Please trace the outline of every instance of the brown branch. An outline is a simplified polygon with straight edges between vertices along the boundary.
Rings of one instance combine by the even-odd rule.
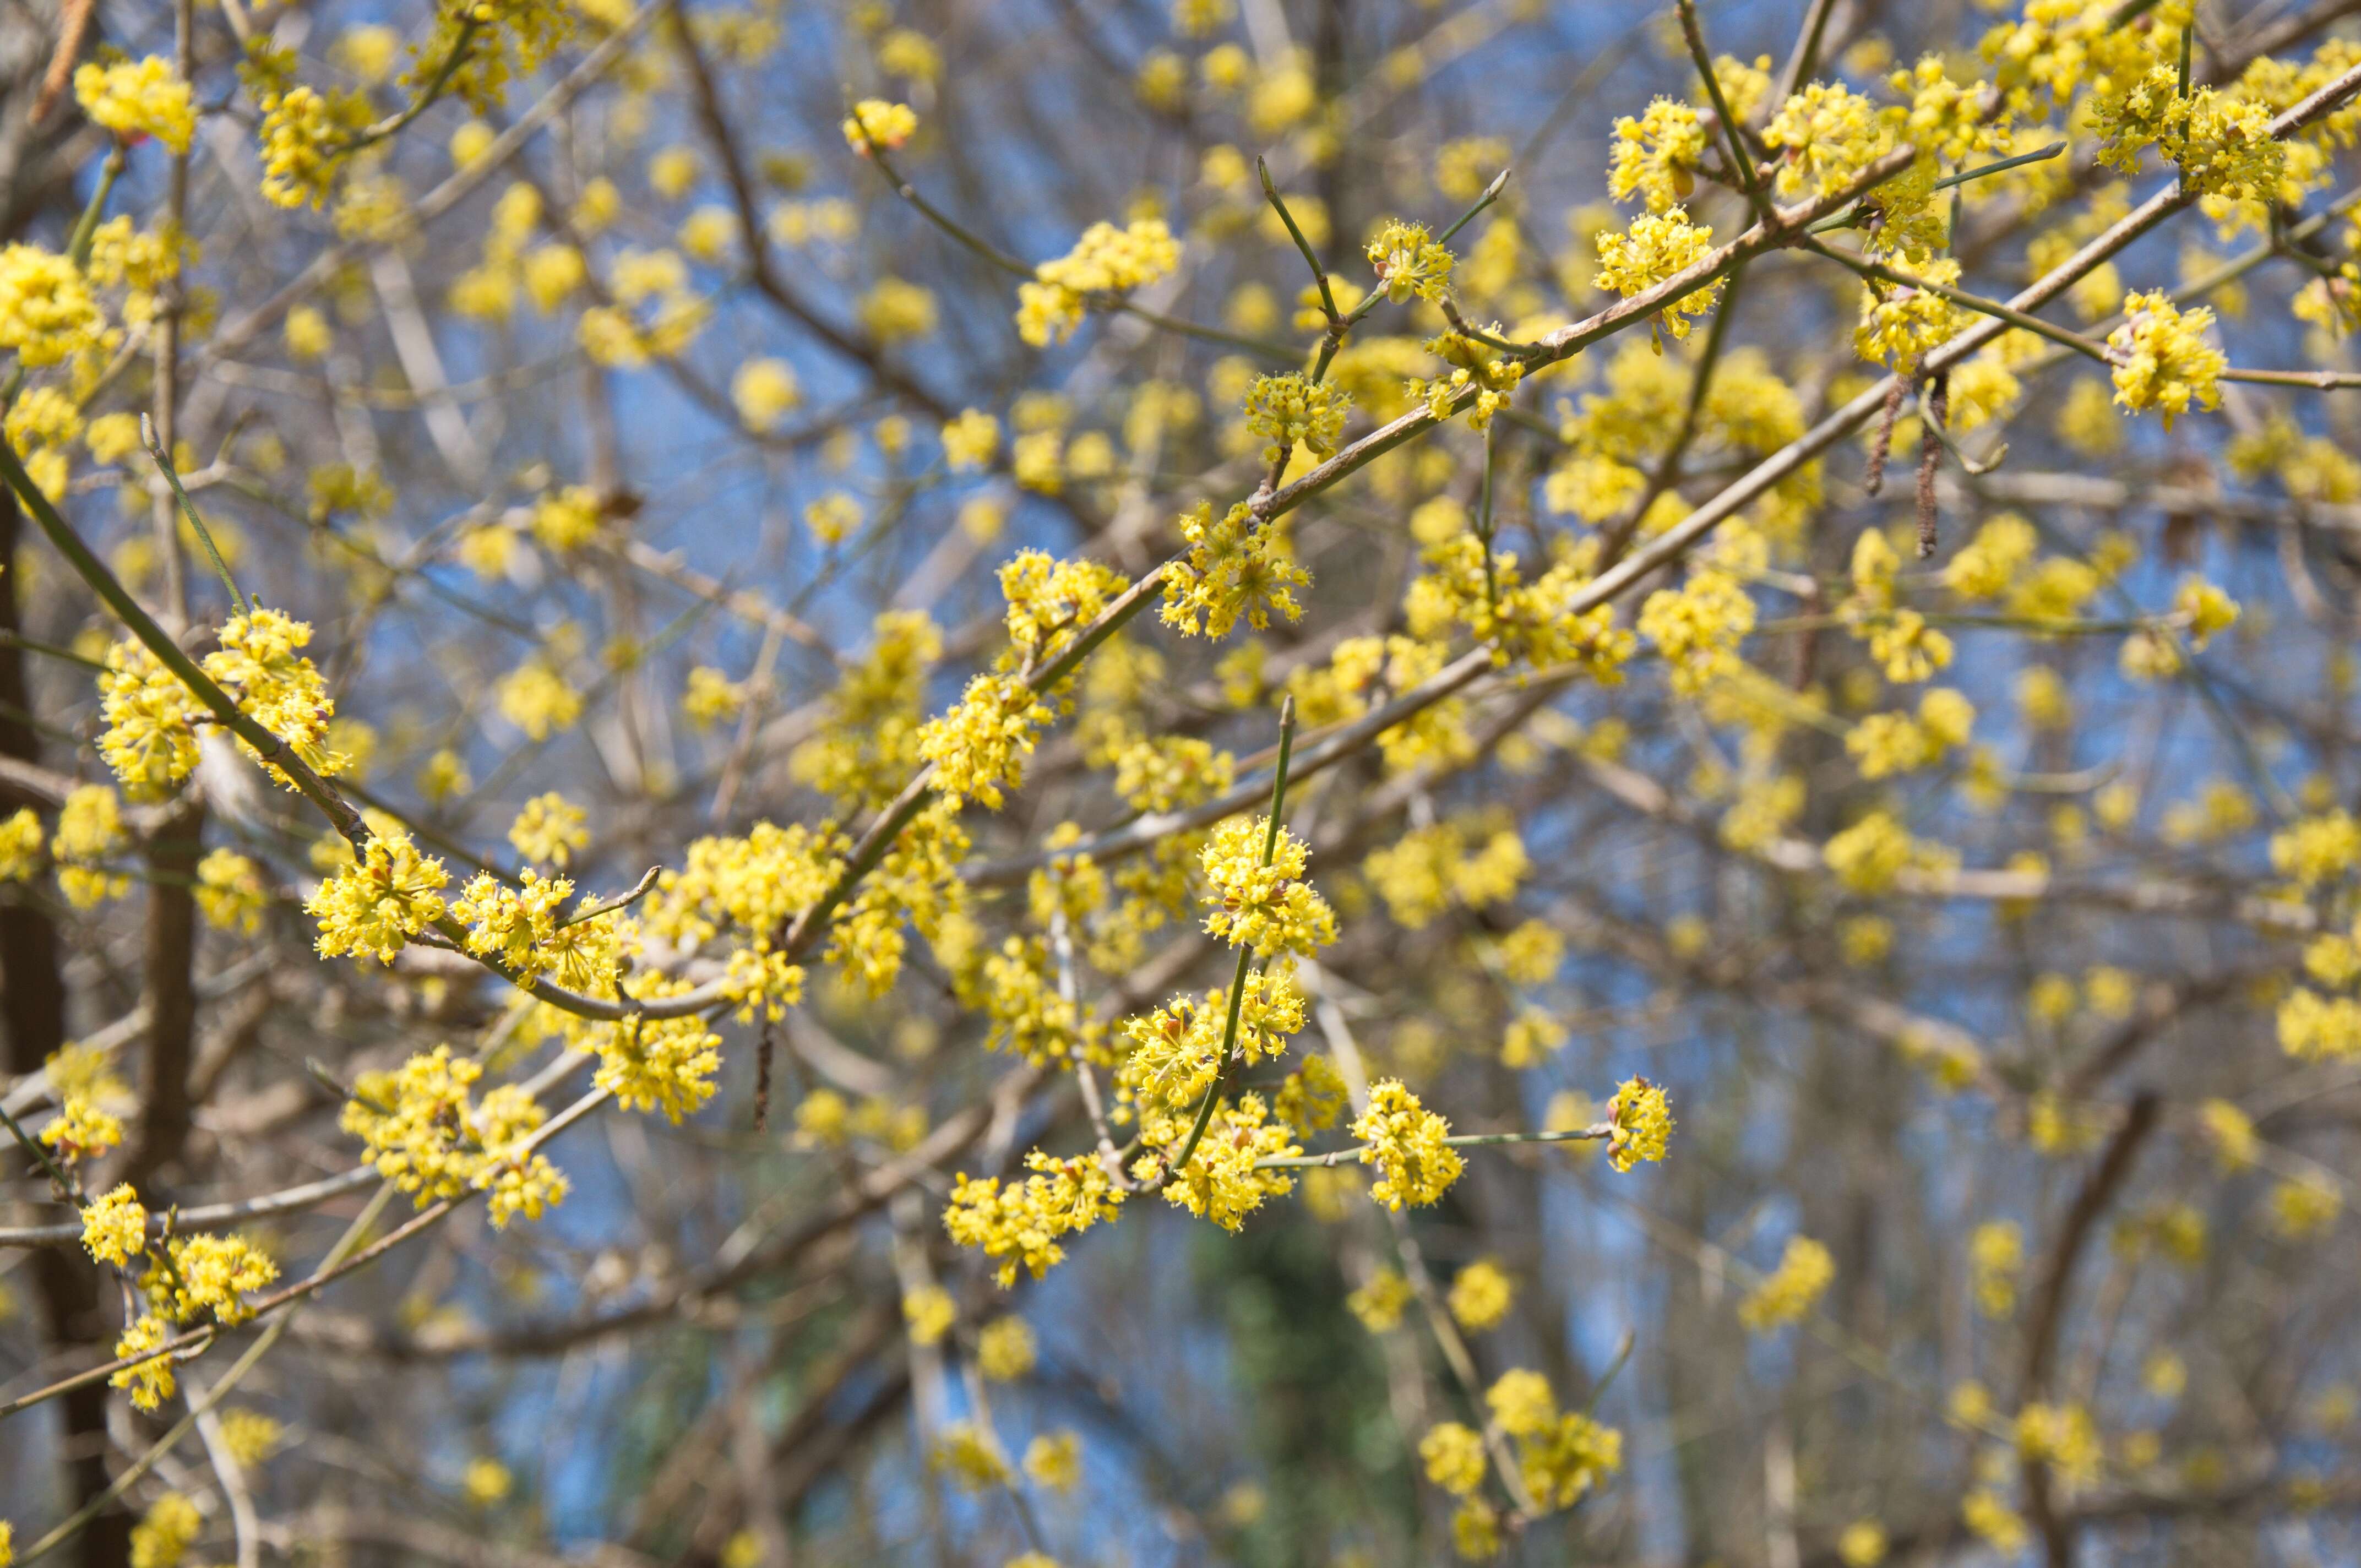
[[[2050,1254],[2028,1318],[2019,1404],[2040,1399],[2047,1395],[2054,1369],[2057,1346],[2072,1276],[2098,1221],[2127,1177],[2139,1148],[2158,1124],[2162,1101],[2151,1091],[2136,1094],[2110,1143],[2075,1196]],[[2049,1568],[2066,1568],[2072,1559],[2072,1521],[2056,1508],[2048,1463],[2028,1455],[2022,1465],[2028,1513],[2041,1537]]]
[[[60,38],[27,119],[36,128],[43,124],[69,85],[94,13],[95,0],[63,0],[60,13]]]

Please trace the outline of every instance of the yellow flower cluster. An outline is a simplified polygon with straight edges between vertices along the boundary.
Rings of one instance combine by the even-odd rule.
[[[79,1158],[102,1157],[122,1142],[123,1129],[119,1119],[85,1094],[67,1092],[62,1100],[59,1115],[44,1125],[38,1137],[61,1159],[71,1162]]]
[[[1000,661],[1003,670],[1031,672],[1063,652],[1103,614],[1109,602],[1129,585],[1123,574],[1101,563],[1084,560],[1060,560],[1038,550],[1024,550],[1000,567],[997,579],[1006,605],[1005,619],[1012,645]]]
[[[2004,149],[2011,143],[2007,113],[1993,114],[1996,91],[1984,82],[1964,87],[1951,81],[1942,58],[1932,54],[1920,57],[1914,69],[1896,69],[1886,80],[1894,91],[1911,94],[1903,130],[1905,139],[1923,153],[1957,163],[1971,153]]]
[[[1707,137],[1695,107],[1661,95],[1652,101],[1642,117],[1621,116],[1614,123],[1609,175],[1609,193],[1619,201],[1640,195],[1652,214],[1664,214],[1694,194],[1696,171],[1703,160]]]
[[[1844,191],[1867,166],[1894,147],[1892,118],[1897,112],[1885,110],[1843,84],[1815,82],[1789,98],[1763,126],[1763,144],[1783,153],[1774,178],[1774,187],[1780,195],[1791,197],[1806,192],[1818,197]]]
[[[941,1431],[928,1457],[929,1470],[947,1475],[963,1491],[974,1496],[1010,1483],[1014,1473],[990,1428],[966,1420],[950,1423]]]
[[[915,135],[920,122],[910,105],[876,98],[862,99],[855,105],[853,115],[844,120],[841,129],[848,147],[862,157],[870,157],[872,144],[888,150],[897,149]]]
[[[536,656],[510,673],[498,684],[497,697],[500,714],[532,740],[538,742],[574,728],[583,709],[583,696],[545,656]]]
[[[167,1492],[156,1499],[131,1531],[130,1549],[132,1568],[176,1568],[203,1531],[203,1519],[193,1501],[178,1492]]]
[[[1570,1507],[1621,1468],[1622,1433],[1579,1412],[1560,1412],[1546,1378],[1530,1369],[1513,1369],[1502,1375],[1486,1393],[1486,1403],[1503,1431],[1517,1441],[1519,1462],[1528,1489],[1540,1508],[1552,1510]]]
[[[1048,947],[1041,939],[1011,935],[998,951],[983,959],[984,1006],[993,1025],[986,1041],[988,1048],[1012,1053],[1038,1065],[1073,1060],[1097,1060],[1103,1054],[1104,1024],[1093,1018],[1088,1006],[1066,995],[1054,978]]]
[[[1425,1475],[1431,1482],[1455,1496],[1468,1497],[1481,1486],[1488,1469],[1481,1434],[1460,1422],[1442,1422],[1429,1429],[1420,1439],[1419,1453]]]
[[[1877,779],[1933,765],[1968,740],[1975,717],[1975,709],[1964,696],[1953,688],[1936,688],[1922,695],[1916,716],[1896,712],[1870,715],[1854,726],[1845,738],[1847,751],[1858,759],[1862,778]]]
[[[745,941],[765,946],[785,925],[824,895],[840,875],[845,842],[830,823],[813,830],[799,824],[784,828],[760,821],[743,837],[706,837],[690,842],[681,868],[664,871],[645,910],[645,923],[652,933],[693,947],[713,938],[727,927]]]
[[[1347,1295],[1346,1306],[1370,1332],[1384,1332],[1398,1326],[1403,1311],[1415,1298],[1415,1289],[1402,1274],[1388,1266],[1374,1270],[1365,1283]]]
[[[921,1347],[938,1344],[955,1324],[958,1315],[957,1303],[949,1292],[939,1286],[929,1285],[905,1296],[902,1303],[903,1314],[912,1343]]]
[[[1908,685],[1923,681],[1950,663],[1954,651],[1949,638],[1916,609],[1897,607],[1896,577],[1901,559],[1882,532],[1869,528],[1857,536],[1850,567],[1854,590],[1839,608],[1839,615],[1855,637],[1868,641],[1872,657],[1880,664],[1889,681]]]
[[[2305,887],[2313,887],[2341,876],[2361,863],[2361,826],[2349,812],[2340,809],[2299,818],[2271,837],[2268,850],[2273,868]]]
[[[1448,821],[1410,830],[1394,845],[1373,850],[1364,862],[1363,872],[1387,903],[1389,915],[1398,924],[1413,930],[1423,928],[1455,903],[1477,911],[1510,899],[1531,868],[1521,836],[1506,826],[1487,833],[1476,823]]]
[[[1352,1124],[1351,1134],[1366,1146],[1360,1151],[1360,1164],[1377,1164],[1384,1174],[1370,1189],[1371,1199],[1398,1212],[1404,1205],[1423,1206],[1437,1202],[1465,1169],[1462,1157],[1444,1141],[1451,1134],[1446,1119],[1425,1109],[1417,1097],[1396,1080],[1384,1080],[1371,1086],[1367,1110]]]
[[[1828,840],[1822,852],[1828,866],[1849,889],[1868,894],[1890,890],[1904,870],[1914,869],[1929,873],[1947,872],[1956,865],[1956,854],[1941,846],[1915,839],[1890,813],[1877,809]]]
[[[1835,1275],[1834,1261],[1825,1245],[1808,1236],[1798,1235],[1789,1238],[1778,1266],[1757,1286],[1738,1307],[1740,1322],[1751,1332],[1763,1333],[1801,1319],[1825,1292]]]
[[[1423,343],[1424,353],[1443,359],[1451,368],[1448,375],[1411,378],[1403,388],[1410,399],[1424,403],[1429,417],[1438,422],[1448,420],[1464,397],[1467,401],[1470,428],[1484,430],[1522,381],[1524,361],[1456,331],[1449,331]],[[1499,338],[1503,329],[1496,320],[1488,327],[1488,334]]]
[[[148,1213],[129,1184],[118,1184],[82,1211],[83,1245],[96,1262],[120,1266],[146,1250]]]
[[[1661,213],[1641,214],[1624,233],[1604,232],[1598,238],[1598,268],[1592,286],[1630,299],[1668,280],[1705,258],[1712,249],[1712,228],[1691,224],[1683,206],[1674,205]],[[1651,321],[1652,341],[1661,354],[1661,333],[1667,330],[1675,339],[1686,339],[1693,323],[1691,318],[1702,318],[1710,309],[1723,283],[1719,279],[1663,306]]]
[[[1035,280],[1019,285],[1019,305],[1015,318],[1021,338],[1038,347],[1069,337],[1093,302],[1116,296],[1162,279],[1179,264],[1180,247],[1162,219],[1142,218],[1120,229],[1106,222],[1093,224],[1067,256],[1042,262],[1036,269]]]
[[[1943,585],[1960,597],[1974,602],[2000,599],[2038,552],[2038,536],[2031,522],[2013,512],[2002,512],[1986,519],[1971,540],[1958,550],[1944,568]]]
[[[978,1369],[989,1381],[1016,1382],[1030,1373],[1038,1362],[1038,1341],[1028,1324],[1021,1318],[1007,1315],[984,1325],[977,1333],[976,1359]]]
[[[2267,104],[2202,87],[2182,93],[2175,67],[2159,64],[2128,84],[2122,93],[2099,98],[2092,113],[2092,129],[2102,139],[2100,160],[2129,173],[2136,171],[2141,149],[2151,145],[2180,170],[2184,190],[2199,195],[2241,201],[2277,201],[2287,159],[2287,148],[2269,134],[2273,110]]]
[[[126,837],[115,792],[105,785],[84,784],[71,791],[61,807],[50,850],[59,865],[60,888],[73,907],[85,910],[108,898],[119,897],[129,889],[129,878],[105,870],[102,862],[124,846]]]
[[[1034,749],[1036,731],[1053,717],[1026,681],[1014,676],[984,674],[972,677],[957,707],[930,721],[918,732],[917,756],[935,766],[934,786],[954,803],[973,799],[994,810],[1004,803],[1004,789],[1022,784],[1024,760]]]
[[[1279,955],[1309,957],[1336,938],[1334,915],[1327,904],[1304,878],[1310,851],[1303,840],[1266,818],[1232,817],[1220,824],[1200,855],[1209,889],[1205,930],[1235,946],[1250,947],[1257,958],[1267,961]],[[1263,857],[1266,842],[1272,846],[1268,864]]]
[[[1488,549],[1472,532],[1463,531],[1425,552],[1427,569],[1412,581],[1404,599],[1404,615],[1413,637],[1435,638],[1455,624],[1464,624],[1477,642],[1490,645],[1496,665],[1521,657],[1542,669],[1577,663],[1603,684],[1616,683],[1637,641],[1631,631],[1615,627],[1613,606],[1604,603],[1577,613],[1566,608],[1589,577],[1583,558],[1560,560],[1532,583],[1523,582],[1516,553]]]
[[[1235,762],[1232,754],[1193,736],[1128,737],[1112,751],[1115,793],[1135,810],[1146,812],[1163,812],[1198,804],[1228,792],[1235,779]]]
[[[796,1108],[796,1147],[840,1149],[855,1139],[880,1146],[897,1154],[914,1147],[927,1134],[927,1119],[923,1106],[898,1106],[884,1096],[867,1096],[856,1106],[831,1089],[816,1089],[806,1094]]]
[[[1291,1173],[1285,1168],[1256,1169],[1256,1162],[1266,1157],[1289,1157],[1303,1152],[1287,1122],[1273,1119],[1262,1097],[1249,1092],[1234,1104],[1217,1106],[1186,1166],[1167,1175],[1168,1167],[1186,1135],[1191,1119],[1184,1113],[1155,1116],[1144,1122],[1142,1142],[1148,1150],[1132,1167],[1133,1177],[1143,1181],[1161,1181],[1166,1201],[1235,1233],[1267,1199],[1287,1195],[1295,1187]]]
[[[160,800],[196,769],[199,752],[192,720],[194,704],[187,689],[138,639],[126,636],[110,648],[96,684],[101,696],[104,729],[99,740],[100,753],[119,778],[128,797],[136,801]]]
[[[1628,1172],[1636,1161],[1659,1162],[1665,1157],[1669,1135],[1675,1124],[1664,1089],[1637,1076],[1621,1084],[1609,1104],[1608,1118],[1611,1126],[1609,1146],[1609,1161],[1619,1172]]]
[[[113,1373],[108,1380],[111,1387],[130,1390],[131,1403],[140,1410],[152,1412],[175,1391],[176,1380],[171,1355],[150,1355],[170,1338],[169,1325],[153,1312],[142,1315],[126,1328],[114,1347],[117,1360],[149,1357]]]
[[[1436,303],[1448,297],[1455,258],[1447,247],[1432,238],[1424,225],[1389,218],[1378,228],[1364,250],[1380,288],[1393,303],[1405,303],[1414,298]]]
[[[511,887],[488,872],[479,873],[467,883],[450,913],[468,927],[465,942],[468,951],[496,962],[522,983],[548,975],[568,990],[597,996],[612,995],[619,955],[619,928],[613,915],[568,922],[560,917],[561,907],[573,894],[573,883],[562,876],[546,880],[530,868],[522,872],[522,887]]]
[[[444,916],[446,908],[438,890],[448,884],[448,872],[438,859],[420,855],[405,833],[379,829],[354,861],[317,888],[303,905],[321,926],[316,946],[322,956],[372,953],[382,963],[390,965],[407,941]]]
[[[2019,1454],[2028,1462],[2048,1464],[2070,1488],[2084,1487],[2098,1480],[2104,1456],[2098,1430],[2087,1409],[2078,1404],[2050,1405],[2037,1402],[2026,1405],[2017,1413],[2015,1436]]]
[[[1457,1270],[1445,1299],[1448,1310],[1462,1328],[1471,1332],[1485,1332],[1504,1321],[1513,1301],[1516,1288],[1513,1279],[1491,1258],[1480,1258]]]
[[[940,798],[923,809],[886,849],[874,873],[851,900],[830,932],[827,955],[847,979],[859,981],[873,997],[884,995],[898,977],[906,945],[902,928],[905,921],[930,942],[940,939],[954,922],[965,916],[966,890],[958,870],[971,845],[958,820],[959,806]]]
[[[1756,624],[1756,606],[1740,581],[1729,573],[1708,568],[1692,568],[1680,589],[1657,589],[1644,601],[1635,625],[1640,635],[1654,644],[1668,663],[1674,691],[1686,695],[1697,695],[1717,681],[1735,674],[1741,666],[1738,646]]]
[[[998,420],[985,411],[971,407],[942,426],[940,439],[947,466],[952,472],[974,472],[989,466],[997,452],[1001,431]]]
[[[423,94],[447,71],[447,89],[481,116],[500,106],[511,78],[535,72],[594,6],[581,6],[560,0],[477,0],[471,5],[442,7],[425,41],[415,48],[412,62],[398,80],[401,87]]]
[[[52,365],[103,345],[105,323],[79,271],[69,258],[24,243],[11,243],[0,248],[0,348],[15,352],[27,369]]]
[[[602,1027],[594,1040],[599,1064],[593,1075],[594,1086],[611,1091],[623,1108],[646,1111],[661,1110],[673,1124],[701,1107],[714,1093],[713,1075],[719,1066],[719,1039],[698,1015],[657,1019],[637,1015]],[[636,999],[653,1000],[690,989],[684,981],[667,981],[659,975],[626,987]]]
[[[1222,1066],[1221,1047],[1227,1022],[1230,997],[1226,989],[1213,989],[1200,997],[1181,995],[1148,1014],[1126,1020],[1123,1028],[1135,1047],[1123,1070],[1123,1081],[1145,1104],[1192,1108],[1209,1089]],[[1279,969],[1248,974],[1239,1003],[1239,1019],[1232,1047],[1238,1060],[1249,1065],[1285,1053],[1288,1038],[1305,1027],[1305,1003],[1290,970]]]
[[[1954,337],[1969,322],[1964,310],[1932,290],[1866,283],[1853,343],[1861,358],[1909,374],[1914,371],[1926,354]],[[1922,264],[1922,275],[1934,283],[1956,287],[1961,270],[1957,258],[1938,257]]]
[[[242,1238],[203,1234],[168,1238],[141,1278],[140,1288],[160,1313],[180,1324],[209,1310],[222,1325],[236,1324],[252,1314],[243,1293],[259,1289],[279,1277],[276,1265],[267,1255]]]
[[[342,1129],[362,1139],[369,1164],[420,1204],[454,1198],[471,1188],[488,1190],[489,1213],[497,1228],[520,1213],[535,1220],[567,1195],[569,1181],[542,1155],[520,1146],[546,1120],[543,1109],[521,1085],[499,1085],[472,1105],[470,1086],[482,1075],[478,1063],[454,1056],[448,1045],[412,1057],[396,1071],[363,1074],[340,1115]]]
[[[552,552],[562,554],[580,549],[596,539],[602,516],[597,494],[587,486],[568,486],[545,492],[535,501],[529,526],[536,540]]]
[[[1257,527],[1248,504],[1235,504],[1217,523],[1210,503],[1202,501],[1181,516],[1178,524],[1189,547],[1184,556],[1166,566],[1160,616],[1165,622],[1191,635],[1226,636],[1243,614],[1256,630],[1267,630],[1273,609],[1290,621],[1301,618],[1301,607],[1291,590],[1310,583],[1310,576],[1291,557],[1283,530],[1276,526]]]
[[[918,762],[917,738],[923,720],[921,707],[927,673],[942,655],[942,633],[923,611],[886,611],[874,619],[873,646],[864,657],[847,661],[827,702],[820,732],[794,753],[791,765],[796,777],[849,806],[881,806],[897,793]]]
[[[2327,998],[2307,988],[2297,987],[2280,1003],[2276,1014],[2277,1034],[2283,1050],[2290,1056],[2301,1060],[2343,1060],[2361,1054],[2361,1003],[2349,997]]]
[[[88,61],[76,69],[73,82],[76,98],[91,120],[127,143],[152,135],[177,154],[188,152],[197,123],[188,83],[177,78],[169,61],[153,55],[138,60],[106,64]]]
[[[2125,322],[2106,340],[2115,363],[2112,375],[2117,404],[2134,412],[2160,409],[2165,429],[2193,402],[2209,411],[2219,403],[2218,377],[2227,367],[2226,356],[2205,337],[2215,318],[2210,307],[2180,311],[2163,291],[2129,294],[2124,302]]]
[[[1257,376],[1247,396],[1244,409],[1247,428],[1267,441],[1262,455],[1265,462],[1277,462],[1299,444],[1319,456],[1332,454],[1338,445],[1353,401],[1350,395],[1330,381],[1312,381],[1298,372],[1283,376]]]
[[[588,814],[553,791],[528,799],[513,820],[506,835],[511,845],[529,861],[563,868],[569,864],[572,854],[588,846]]]
[[[349,760],[328,745],[335,708],[319,670],[300,652],[311,641],[313,628],[275,609],[258,608],[233,617],[220,628],[220,649],[204,658],[203,670],[235,699],[239,708],[291,748],[313,771],[330,777],[343,771]],[[274,775],[285,779],[276,767],[265,764]],[[240,741],[249,755],[259,755]]]
[[[373,117],[368,96],[357,89],[326,95],[294,81],[294,52],[265,47],[250,57],[245,72],[251,93],[264,115],[258,130],[264,175],[259,190],[266,199],[281,207],[322,206],[359,136]]]
[[[1115,1218],[1124,1196],[1095,1156],[1060,1160],[1036,1149],[1026,1157],[1030,1177],[1004,1185],[998,1178],[970,1179],[961,1172],[944,1213],[945,1229],[956,1245],[980,1248],[988,1257],[1001,1260],[996,1276],[1003,1289],[1013,1286],[1020,1266],[1038,1280],[1066,1255],[1059,1239]]]

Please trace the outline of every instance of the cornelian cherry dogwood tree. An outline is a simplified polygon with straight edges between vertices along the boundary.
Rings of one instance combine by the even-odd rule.
[[[2361,514],[2361,42],[2345,3],[2044,0],[1920,16],[1865,0],[1611,18],[1536,4],[1197,0],[1120,7],[591,0],[62,5],[7,19],[0,270],[0,1020],[7,1039],[0,1563],[71,1552],[94,1568],[277,1559],[956,1562],[1917,1561],[2352,1552],[2355,1278],[2337,1247],[2361,1056],[2354,627]]]

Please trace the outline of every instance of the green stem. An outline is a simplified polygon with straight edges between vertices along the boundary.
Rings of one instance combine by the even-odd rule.
[[[1694,0],[1677,0],[1676,7],[1683,34],[1696,68],[1699,71],[1727,144],[1727,150],[1751,206],[1767,228],[1778,227],[1775,212],[1760,182],[1753,159],[1745,146],[1743,136],[1729,105],[1707,49]]]
[[[2233,368],[2222,371],[2217,378],[2227,381],[2324,390],[2361,388],[2361,374],[2346,372]]]
[[[118,142],[102,166],[100,180],[78,221],[70,242],[68,257],[78,272],[85,270],[94,239],[95,231],[102,220],[107,201],[126,165],[126,149]]]
[[[106,667],[102,660],[90,659],[70,649],[20,636],[11,632],[0,631],[0,645],[13,646],[78,665],[93,672],[104,671]]]
[[[216,573],[229,593],[233,606],[241,613],[251,615],[254,607],[238,587],[212,535],[185,488],[172,457],[159,444],[149,418],[143,411],[140,423],[143,444],[178,498],[182,511],[196,534]]]
[[[1612,1135],[1611,1124],[1598,1124],[1583,1129],[1507,1134],[1451,1135],[1440,1140],[1444,1146],[1469,1147],[1554,1144],[1564,1142],[1605,1140]],[[1328,1168],[1341,1164],[1362,1163],[1361,1155],[1376,1146],[1357,1145],[1323,1154],[1266,1157],[1256,1161],[1251,1168]]]
[[[4,1104],[0,1104],[0,1119],[21,1146],[36,1160],[61,1196],[77,1206],[81,1206],[79,1189],[60,1168],[47,1149],[27,1133]]]
[[[462,21],[450,51],[419,96],[392,115],[361,130],[351,140],[325,154],[330,159],[346,158],[401,132],[443,97],[466,58],[480,23],[470,16]]]
[[[1937,180],[1931,189],[1940,190],[1957,187],[1983,177],[2058,157],[2067,149],[2069,143],[2061,140],[2038,149],[1956,172]]]
[[[870,161],[885,179],[890,190],[954,240],[988,263],[1012,275],[1030,281],[1036,275],[1035,269],[986,241],[932,203],[893,167],[854,106],[848,104],[847,115],[861,136]]]
[[[129,594],[103,562],[90,551],[31,478],[8,442],[0,442],[0,476],[16,494],[39,528],[82,579],[137,638],[214,714],[215,719],[276,768],[358,849],[364,848],[371,835],[357,812],[277,735],[252,718],[203,670]]]
[[[2067,149],[2069,143],[2060,141],[2039,149],[1953,173],[1937,180],[1930,189],[1938,191],[1954,188],[1981,178],[2058,157]],[[1861,208],[1853,205],[1811,225],[1806,232],[1816,235],[1860,225]]]
[[[1335,302],[1326,272],[1274,184],[1265,159],[1257,155],[1257,168],[1264,193],[1279,215],[1286,229],[1314,276],[1326,319],[1333,326],[1343,319]]]
[[[1175,1176],[1185,1170],[1207,1127],[1224,1080],[1232,1068],[1232,1056],[1242,1014],[1243,995],[1253,948],[1241,942],[1231,986],[1226,1020],[1216,1072],[1207,1087],[1191,1129],[1178,1155],[1169,1168]],[[1295,728],[1294,703],[1291,694],[1283,701],[1271,806],[1260,863],[1269,867],[1275,853],[1285,800]]]
[[[1498,200],[1510,177],[1511,170],[1504,168],[1487,187],[1475,203],[1455,221],[1437,237],[1437,243],[1446,245],[1469,223]]]

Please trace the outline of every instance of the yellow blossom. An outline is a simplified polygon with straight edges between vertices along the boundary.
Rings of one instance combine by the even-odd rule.
[[[1674,1125],[1665,1091],[1642,1077],[1625,1080],[1610,1102],[1609,1119],[1612,1124],[1609,1146],[1609,1158],[1618,1171],[1628,1171],[1636,1161],[1660,1161],[1665,1157],[1669,1135]]]
[[[1834,1277],[1834,1262],[1826,1246],[1811,1238],[1796,1234],[1789,1239],[1778,1266],[1757,1286],[1739,1306],[1740,1322],[1752,1332],[1762,1333],[1800,1320],[1818,1299]]]
[[[90,61],[76,68],[73,82],[76,97],[92,121],[130,142],[152,135],[176,153],[187,153],[194,134],[196,117],[188,83],[175,76],[170,62],[156,55],[108,65]]]
[[[1506,1316],[1514,1298],[1514,1282],[1496,1263],[1488,1259],[1479,1259],[1456,1271],[1445,1300],[1454,1319],[1465,1329],[1477,1332],[1498,1325]]]
[[[1353,1123],[1352,1135],[1362,1143],[1361,1164],[1378,1164],[1384,1175],[1370,1190],[1372,1199],[1397,1212],[1406,1203],[1420,1207],[1438,1201],[1465,1168],[1461,1156],[1443,1141],[1450,1135],[1448,1122],[1428,1110],[1398,1080],[1385,1080],[1371,1087],[1367,1111]]]
[[[2213,321],[2213,310],[2200,306],[2183,312],[2161,291],[2128,295],[2123,305],[2126,320],[2106,340],[2114,362],[2115,401],[2129,411],[2161,411],[2165,429],[2193,402],[2211,410],[2219,403],[2218,378],[2226,366],[2226,356],[2208,341],[2205,334]]]
[[[120,1184],[96,1199],[82,1211],[82,1244],[95,1261],[120,1266],[146,1249],[147,1212],[128,1184]]]
[[[1684,207],[1675,204],[1660,213],[1653,212],[1637,216],[1625,233],[1603,233],[1598,240],[1598,268],[1593,286],[1630,299],[1662,284],[1704,258],[1712,249],[1712,229],[1691,224]],[[1661,353],[1661,331],[1668,330],[1675,339],[1686,338],[1694,318],[1708,313],[1722,284],[1719,278],[1664,304],[1651,319],[1652,340]]]
[[[445,904],[438,891],[448,883],[448,873],[439,860],[420,855],[405,834],[380,832],[371,838],[356,861],[323,883],[303,905],[320,923],[317,948],[323,956],[370,953],[388,965],[408,941],[445,914]]]

